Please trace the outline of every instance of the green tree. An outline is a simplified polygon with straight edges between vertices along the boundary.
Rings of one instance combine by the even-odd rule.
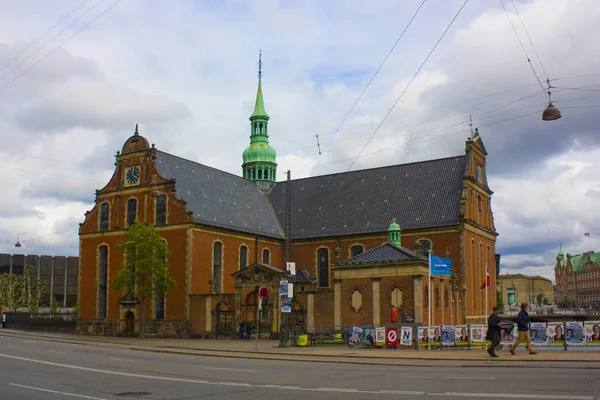
[[[113,284],[116,289],[123,291],[127,298],[137,297],[139,304],[138,314],[140,319],[140,337],[144,338],[144,328],[145,324],[144,305],[145,300],[157,296],[164,296],[167,291],[175,287],[175,280],[168,274],[167,264],[168,251],[167,244],[152,225],[143,223],[136,220],[134,224],[129,227],[125,233],[125,239],[117,245],[124,255],[124,264],[116,273]]]
[[[502,310],[504,307],[502,292],[498,290],[496,292],[496,305]]]
[[[0,305],[7,308],[11,311],[15,311],[19,308],[25,306],[24,299],[25,297],[23,293],[23,277],[18,275],[10,274],[2,274],[0,277]]]
[[[542,293],[541,293],[537,295],[536,299],[536,303],[539,305],[544,305],[549,304],[549,301],[547,297]]]
[[[44,293],[45,282],[38,278],[32,276],[33,267],[27,264],[24,269],[24,273],[21,281],[22,287],[22,296],[23,294],[22,304],[28,308],[30,313],[37,313]]]

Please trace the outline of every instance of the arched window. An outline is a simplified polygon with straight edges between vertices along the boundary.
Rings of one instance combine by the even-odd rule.
[[[351,255],[349,256],[354,257],[364,252],[364,247],[361,245],[353,245],[350,250]]]
[[[270,265],[270,253],[269,249],[263,249],[262,258],[262,263],[268,265]]]
[[[105,320],[107,316],[107,302],[108,298],[107,294],[108,282],[108,246],[103,245],[98,248],[98,292],[97,297],[98,301],[97,310],[97,320]]]
[[[222,289],[222,242],[215,242],[213,245],[213,271],[214,289],[215,293],[221,293]]]
[[[154,319],[157,320],[164,320],[165,318],[165,304],[166,302],[165,293],[160,293],[157,291],[155,291],[154,300]]]
[[[427,285],[425,286],[424,299],[425,309],[428,310],[429,308],[429,285]]]
[[[161,226],[166,224],[167,202],[167,197],[165,194],[161,194],[156,200],[156,224],[157,226]]]
[[[446,287],[444,295],[444,306],[447,310],[449,306],[449,297],[448,290]]]
[[[421,247],[421,254],[428,257],[429,251],[432,247],[431,245],[431,241],[426,239],[422,239],[421,241],[420,239]]]
[[[239,269],[241,270],[245,268],[247,266],[248,250],[247,246],[243,245],[240,247],[239,256],[240,258],[239,263]]]
[[[110,207],[109,203],[105,202],[103,202],[100,207],[100,223],[99,225],[100,231],[108,231],[109,229],[109,217]]]
[[[440,305],[440,297],[439,288],[436,287],[435,292],[435,305],[436,309],[439,309]]]
[[[262,170],[263,169],[259,169],[258,172],[258,179],[262,179],[262,173],[263,175]]]
[[[137,200],[135,199],[128,199],[127,202],[127,214],[126,227],[133,225],[137,216]]]
[[[317,260],[318,266],[317,264],[318,276],[318,286],[322,288],[329,287],[329,248],[320,248],[317,252]]]

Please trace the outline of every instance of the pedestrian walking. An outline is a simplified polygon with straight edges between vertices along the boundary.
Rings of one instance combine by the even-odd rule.
[[[520,311],[517,318],[518,338],[513,344],[509,352],[515,356],[515,350],[522,341],[525,341],[530,354],[538,354],[534,350],[529,331],[530,326],[530,322],[529,315],[527,311],[527,303],[522,303]]]
[[[4,329],[6,329],[6,325],[7,317],[6,313],[2,312],[1,328]]]
[[[491,342],[491,344],[487,350],[488,354],[492,357],[499,357],[495,352],[496,347],[500,344],[500,331],[501,327],[500,324],[500,320],[497,314],[498,312],[498,307],[492,307],[492,314],[488,318],[488,327],[485,339]]]

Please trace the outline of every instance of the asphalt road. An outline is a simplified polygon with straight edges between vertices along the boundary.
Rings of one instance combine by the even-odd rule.
[[[496,367],[458,368],[444,366],[430,367],[395,367],[239,359],[156,353],[24,339],[14,337],[0,336],[0,399],[33,399],[37,400],[72,399],[110,400],[128,398],[151,399],[304,399],[308,398],[353,400],[362,399],[491,399],[496,398],[527,399],[600,400],[600,370],[579,368],[500,368]]]

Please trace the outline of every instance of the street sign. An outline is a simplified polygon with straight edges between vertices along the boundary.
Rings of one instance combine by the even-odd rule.
[[[265,287],[261,287],[259,291],[259,295],[261,299],[266,298],[269,294],[269,292],[267,288]]]

